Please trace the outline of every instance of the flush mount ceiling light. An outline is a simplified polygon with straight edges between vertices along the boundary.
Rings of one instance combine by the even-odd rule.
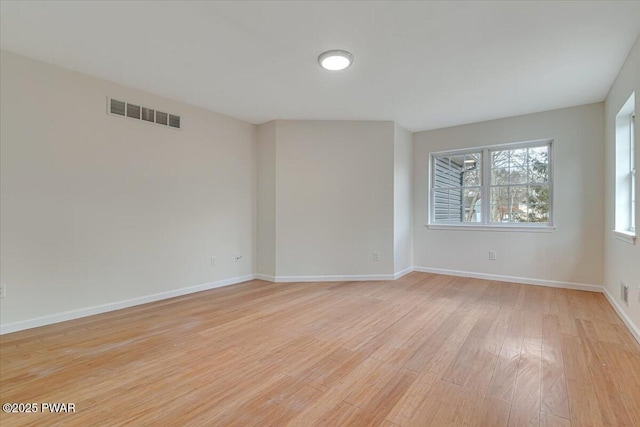
[[[321,67],[327,70],[332,71],[336,71],[343,70],[349,67],[353,62],[353,56],[350,52],[343,50],[331,50],[323,53],[318,57],[318,62]]]

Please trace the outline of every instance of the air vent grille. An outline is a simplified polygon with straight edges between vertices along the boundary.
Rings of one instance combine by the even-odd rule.
[[[177,115],[171,114],[146,107],[114,99],[108,98],[108,113],[120,116],[153,123],[178,129],[181,129],[181,117]]]
[[[177,128],[180,128],[180,117],[175,115],[170,114],[169,117],[169,126]]]
[[[164,112],[156,111],[156,123],[159,124],[164,125],[168,125],[168,114]]]
[[[142,110],[142,120],[153,122],[155,121],[154,116],[155,111],[152,109],[148,109],[150,108],[143,107]]]
[[[127,103],[127,117],[138,119],[140,119],[140,106],[139,106]]]
[[[126,104],[125,102],[119,101],[111,98],[110,103],[110,112],[113,114],[122,115],[120,116],[125,116]]]

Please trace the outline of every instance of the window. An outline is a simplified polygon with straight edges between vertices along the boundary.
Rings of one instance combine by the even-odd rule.
[[[545,140],[494,146],[467,150],[432,153],[431,160],[430,225],[452,226],[535,227],[550,227],[552,223],[552,202],[551,153],[552,141]]]
[[[630,231],[635,233],[636,205],[636,178],[635,155],[635,112],[631,115],[630,122],[630,176],[631,183],[630,194],[631,199],[630,204]]]
[[[614,230],[619,237],[631,243],[635,243],[636,219],[636,178],[635,155],[635,94],[632,94],[616,116],[615,153],[615,219]]]
[[[433,196],[434,222],[444,224],[457,224],[463,222],[472,222],[476,223],[481,221],[482,152],[472,152],[470,153],[456,154],[437,156],[433,157]]]

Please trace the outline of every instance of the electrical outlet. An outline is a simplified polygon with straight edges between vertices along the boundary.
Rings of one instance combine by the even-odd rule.
[[[495,261],[496,259],[496,251],[490,250],[489,251],[489,260]]]
[[[379,251],[375,251],[373,252],[372,253],[372,257],[373,261],[380,261],[380,253]]]
[[[242,257],[242,255],[236,255],[235,257],[235,261],[236,263],[241,261]]]
[[[210,264],[212,267],[217,265],[217,262],[216,257],[211,257],[210,260]]]
[[[1,285],[0,283],[0,298],[5,298],[6,296],[6,284],[2,283]]]

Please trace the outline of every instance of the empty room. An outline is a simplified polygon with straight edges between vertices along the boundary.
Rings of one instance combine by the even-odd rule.
[[[0,0],[0,426],[13,426],[640,426],[640,244],[635,226],[640,219],[636,168],[640,163],[635,114],[640,99],[640,1],[30,1]]]

